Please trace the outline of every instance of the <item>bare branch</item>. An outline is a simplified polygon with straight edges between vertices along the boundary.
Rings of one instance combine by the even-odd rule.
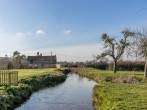
[[[97,56],[97,59],[102,58],[108,56],[112,57],[115,63],[117,63],[117,62],[121,57],[123,54],[125,50],[130,44],[130,41],[129,43],[128,39],[130,36],[134,36],[134,32],[132,32],[128,29],[127,28],[125,29],[121,32],[123,36],[123,38],[118,41],[117,41],[115,37],[111,37],[107,35],[109,34],[104,33],[103,35],[102,33],[102,38],[104,42],[104,49],[105,49],[103,53],[102,54]],[[116,72],[116,71],[117,70],[113,71]],[[115,66],[116,68],[116,65]]]

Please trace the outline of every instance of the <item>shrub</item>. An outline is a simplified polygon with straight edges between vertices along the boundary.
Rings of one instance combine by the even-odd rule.
[[[108,63],[101,62],[103,63],[98,63],[96,66],[96,68],[102,70],[106,70],[108,67]]]
[[[144,69],[144,62],[139,62],[125,61],[120,61],[122,62],[118,62],[117,66],[117,70],[120,71],[126,70],[131,71],[143,71]],[[113,63],[110,63],[112,64],[108,64],[110,65],[108,66],[109,70],[113,70]]]

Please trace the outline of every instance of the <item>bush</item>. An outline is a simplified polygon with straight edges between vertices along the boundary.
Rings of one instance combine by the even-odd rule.
[[[101,62],[103,63],[98,63],[96,66],[97,69],[103,70],[107,70],[108,66],[108,63],[105,63]]]
[[[109,64],[105,62],[97,62],[99,63],[94,63],[86,64],[83,66],[88,67],[96,68],[102,70],[107,70],[108,68],[108,66]]]
[[[118,62],[117,66],[117,70],[120,71],[128,70],[129,71],[143,71],[144,69],[144,64],[146,63],[142,62],[138,62],[126,61],[120,61],[122,62]],[[112,63],[110,64],[109,64],[108,68],[110,69],[108,70],[113,70],[113,63]]]
[[[32,91],[31,87],[28,85],[22,84],[18,86],[7,87],[5,91],[6,94],[0,96],[0,110],[4,110],[13,109],[11,108],[18,104],[25,100],[31,95]]]

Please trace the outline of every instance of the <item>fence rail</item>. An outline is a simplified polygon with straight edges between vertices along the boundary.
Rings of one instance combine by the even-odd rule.
[[[8,85],[9,86],[14,85],[18,85],[18,71],[0,71],[0,85]]]

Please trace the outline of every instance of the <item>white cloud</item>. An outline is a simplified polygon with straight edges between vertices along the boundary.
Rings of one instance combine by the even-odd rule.
[[[39,35],[44,35],[45,33],[45,31],[41,29],[40,29],[36,31],[36,34]]]
[[[65,35],[70,35],[72,31],[70,30],[64,30],[63,33]]]
[[[31,36],[32,34],[32,32],[30,31],[26,31],[28,32],[18,32],[17,31],[16,36]]]
[[[41,29],[38,30],[37,29],[35,33],[30,32],[32,31],[21,32],[17,32],[16,35],[17,36],[30,36],[36,33],[38,35],[45,35],[45,31]]]
[[[21,32],[17,32],[16,35],[17,36],[23,36],[25,34]]]

